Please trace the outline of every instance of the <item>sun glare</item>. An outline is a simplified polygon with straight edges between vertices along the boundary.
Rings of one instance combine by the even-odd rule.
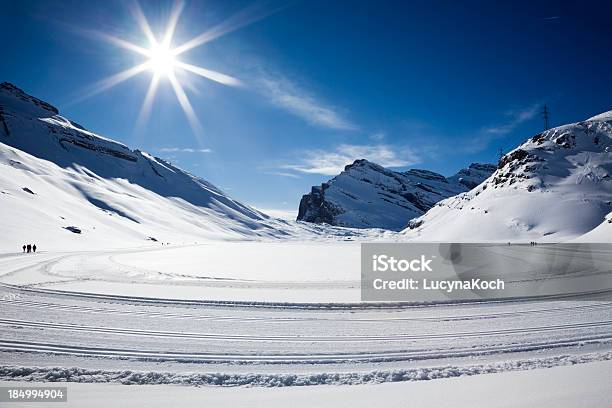
[[[150,50],[150,55],[149,64],[154,73],[161,76],[167,76],[174,72],[175,64],[175,58],[173,52],[169,46],[163,44],[159,44],[154,46]]]
[[[165,31],[160,37],[154,34],[139,4],[135,2],[132,11],[139,26],[149,43],[150,47],[146,48],[106,33],[96,33],[103,39],[122,48],[139,54],[145,58],[142,63],[113,75],[98,82],[85,97],[89,97],[112,87],[147,70],[153,73],[149,86],[141,107],[137,124],[141,124],[147,121],[160,80],[167,79],[171,85],[179,103],[196,135],[201,134],[201,125],[177,75],[177,71],[188,72],[227,86],[238,86],[242,83],[237,79],[228,75],[181,61],[178,56],[194,48],[242,26],[253,19],[231,21],[235,26],[223,26],[214,27],[198,36],[177,47],[171,46],[175,30],[184,6],[183,0],[176,0]]]

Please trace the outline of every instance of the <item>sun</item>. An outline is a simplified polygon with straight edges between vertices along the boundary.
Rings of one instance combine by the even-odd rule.
[[[149,61],[150,69],[156,74],[162,76],[167,76],[174,73],[175,63],[175,58],[173,52],[169,46],[165,44],[157,44],[152,46],[150,50],[150,57]]]
[[[236,26],[216,26],[207,31],[176,47],[171,47],[174,33],[184,6],[183,0],[175,1],[164,33],[158,36],[154,34],[138,2],[133,3],[132,12],[138,25],[149,43],[147,48],[142,46],[106,33],[96,32],[94,33],[104,40],[127,50],[137,53],[144,58],[144,62],[97,82],[83,98],[87,98],[117,85],[143,72],[149,71],[153,73],[150,83],[141,107],[137,122],[137,125],[147,122],[160,80],[167,80],[171,84],[177,99],[197,137],[202,132],[201,125],[177,75],[177,71],[188,72],[227,86],[238,86],[243,85],[239,80],[231,76],[182,61],[179,56],[192,49],[215,39],[242,26],[247,23],[239,20],[233,21]]]

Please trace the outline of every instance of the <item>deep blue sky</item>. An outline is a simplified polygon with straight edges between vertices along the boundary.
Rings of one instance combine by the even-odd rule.
[[[165,158],[221,187],[237,198],[261,208],[296,209],[301,195],[326,179],[345,162],[362,156],[397,169],[420,167],[450,175],[474,161],[494,162],[500,147],[508,150],[542,129],[541,107],[545,102],[550,107],[553,126],[584,119],[612,108],[612,46],[612,2],[506,1],[309,1],[275,2],[187,1],[172,44],[178,45],[241,12],[226,25],[270,15],[181,55],[184,61],[231,75],[243,81],[243,87],[227,87],[193,75],[178,74],[203,128],[199,136],[191,129],[167,79],[162,79],[149,122],[137,129],[136,120],[152,74],[149,70],[89,99],[80,100],[93,83],[143,61],[142,57],[84,33],[84,29],[105,32],[146,46],[146,40],[130,12],[129,2],[89,1],[0,1],[0,81],[11,81],[29,93],[55,104],[65,116],[98,133]],[[173,5],[172,1],[148,1],[140,3],[156,34],[162,32]]]

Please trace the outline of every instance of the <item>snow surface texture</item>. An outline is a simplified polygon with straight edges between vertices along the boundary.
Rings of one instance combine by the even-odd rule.
[[[360,373],[282,374],[266,374],[248,373],[244,374],[202,373],[142,372],[129,370],[121,371],[92,370],[73,367],[28,367],[0,366],[0,378],[7,380],[25,381],[97,383],[117,382],[126,385],[163,384],[238,386],[282,387],[297,386],[377,384],[391,382],[419,381],[518,371],[567,366],[602,361],[612,360],[612,352],[577,356],[563,356],[552,358],[510,361],[493,364],[477,365],[461,367],[447,365],[443,366],[389,371],[376,371]]]
[[[0,362],[0,378],[17,380],[95,382],[115,381],[133,384],[151,383],[164,384],[284,386],[330,384],[355,384],[425,380],[602,361],[612,358],[611,303],[607,294],[569,296],[564,299],[516,300],[411,305],[387,303],[319,304],[223,302],[203,300],[159,299],[67,291],[62,280],[23,285],[5,284],[5,280],[37,272],[7,257],[4,263],[18,268],[3,274],[0,286]],[[105,277],[98,277],[97,285],[103,290]],[[164,290],[174,293],[176,286],[168,283]],[[18,258],[38,258],[26,255]]]
[[[43,251],[34,255],[18,253],[0,255],[0,283],[20,287],[35,287],[40,290],[54,290],[110,296],[144,297],[176,302],[195,302],[211,304],[286,306],[290,304],[292,309],[358,308],[362,307],[360,292],[360,242],[301,242],[276,240],[268,242],[211,242],[195,245],[175,245],[114,250],[94,250],[65,252]],[[478,251],[485,259],[489,253],[502,258],[519,259],[514,270],[506,270],[504,276],[509,290],[523,291],[528,286],[532,296],[564,296],[569,294],[598,292],[611,286],[606,281],[612,259],[612,251],[600,248],[589,257],[576,257],[576,248],[564,248],[564,244],[543,244],[538,246],[501,244],[496,246],[487,245]],[[538,266],[543,259],[563,260],[573,266],[562,274]],[[441,291],[436,293],[431,292],[427,304],[458,302],[457,298]],[[463,300],[483,300],[478,294],[464,295]],[[385,302],[383,306],[397,306],[399,303]]]
[[[122,144],[89,132],[79,125],[59,115],[56,108],[25,93],[11,84],[1,83],[0,89],[0,222],[2,229],[0,248],[13,248],[23,243],[36,241],[41,248],[112,247],[143,245],[155,242],[178,242],[217,239],[240,239],[258,237],[279,237],[288,235],[291,229],[286,222],[272,218],[231,198],[211,184],[180,169],[163,160],[138,150],[131,150]]]
[[[299,408],[324,407],[368,408],[383,406],[387,408],[404,408],[408,407],[431,408],[449,407],[456,408],[477,408],[544,407],[567,408],[601,408],[609,406],[609,396],[612,392],[612,385],[604,380],[612,376],[612,360],[574,366],[565,366],[544,370],[517,371],[498,374],[448,378],[434,381],[402,382],[364,385],[357,387],[330,386],[266,388],[260,387],[196,387],[190,388],[173,385],[155,385],[144,387],[138,385],[83,383],[68,384],[68,401],[61,405],[69,407],[107,408],[108,406],[162,408],[174,406],[180,401],[180,406],[186,408],[207,406],[251,408],[264,407],[274,408],[287,407]],[[19,381],[0,382],[0,386],[40,386],[48,384]],[[31,407],[42,407],[39,402]]]
[[[595,116],[585,121],[558,127],[545,131],[531,138],[502,158],[494,174],[473,190],[441,201],[424,215],[411,221],[409,227],[404,232],[407,238],[429,241],[532,241],[557,242],[575,239],[593,242],[611,242],[612,180],[612,111]]]
[[[441,200],[469,190],[478,185],[495,171],[495,165],[474,163],[467,169],[463,169],[453,176],[447,178],[437,173],[425,170],[413,169],[403,172],[395,172],[363,159],[346,166],[342,173],[320,186],[313,186],[310,194],[305,194],[301,200],[297,219],[309,222],[360,228],[381,228],[393,230],[400,230],[406,227],[408,220],[423,214]]]

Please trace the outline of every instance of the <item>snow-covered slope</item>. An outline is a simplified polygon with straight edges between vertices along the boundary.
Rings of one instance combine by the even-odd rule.
[[[12,84],[2,83],[0,87],[0,224],[2,228],[0,247],[19,248],[22,243],[38,241],[40,248],[59,247],[78,247],[95,244],[99,247],[115,247],[127,244],[145,244],[152,241],[175,242],[267,236],[283,236],[285,224],[231,198],[211,184],[180,169],[163,160],[87,131],[81,126],[59,115],[58,110],[49,104],[26,94]]]
[[[595,243],[608,242],[612,242],[612,212],[605,217],[603,222],[592,230],[581,236],[571,242],[586,242]]]
[[[612,242],[610,223],[605,218],[612,210],[612,111],[595,116],[585,121],[553,128],[535,136],[504,156],[499,162],[497,171],[489,178],[471,191],[442,201],[424,215],[411,221],[404,234],[410,238],[431,241],[513,241],[517,240],[562,241],[576,238],[593,230],[593,234],[584,236],[584,240]]]
[[[443,199],[468,190],[479,184],[495,170],[495,166],[488,164],[473,164],[467,169],[462,170],[452,177],[447,178],[437,173],[425,170],[412,169],[405,172],[395,172],[363,159],[346,166],[342,173],[320,186],[313,186],[311,192],[303,196],[299,206],[298,220],[349,227],[366,228],[374,227],[398,230],[406,227],[408,220],[423,214],[437,202]]]

